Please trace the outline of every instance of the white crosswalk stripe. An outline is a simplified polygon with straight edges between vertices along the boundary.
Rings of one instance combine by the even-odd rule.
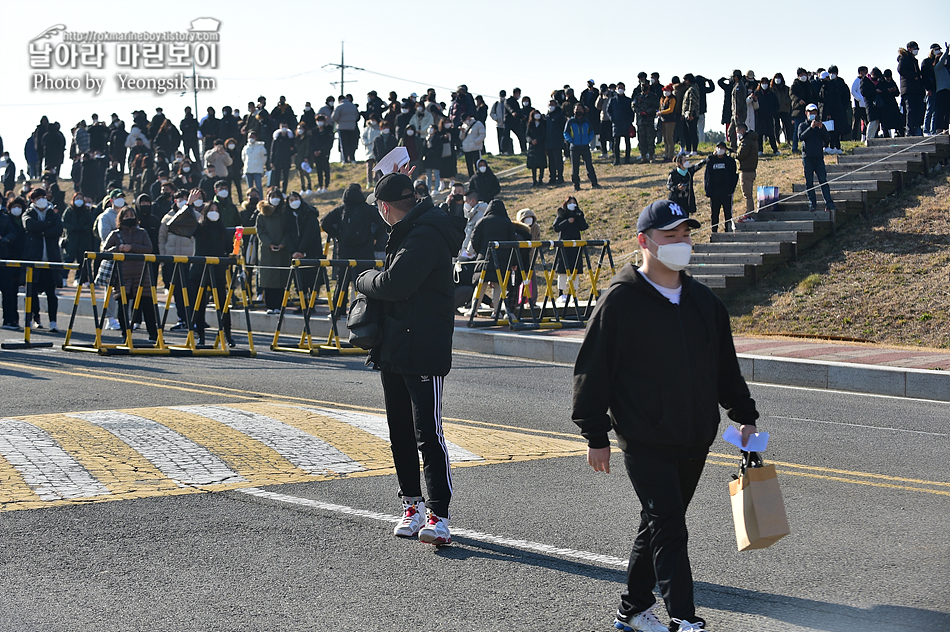
[[[390,441],[389,430],[386,419],[382,416],[351,411],[295,406],[290,407],[326,416],[345,423],[388,442]],[[482,457],[452,442],[446,441],[446,445],[451,462],[484,461]]]
[[[100,411],[74,414],[70,416],[84,420],[104,428],[144,457],[169,478],[184,485],[203,485],[248,482],[233,471],[222,461],[204,448],[174,431],[154,421],[132,414],[115,411]]]
[[[180,406],[173,409],[205,417],[226,425],[268,446],[299,468],[311,474],[346,473],[365,471],[365,467],[325,441],[288,424],[264,415],[223,406]]]
[[[109,489],[99,482],[78,462],[61,448],[47,432],[27,422],[13,419],[0,419],[0,455],[14,467],[26,483],[41,500],[59,500],[109,495]]]

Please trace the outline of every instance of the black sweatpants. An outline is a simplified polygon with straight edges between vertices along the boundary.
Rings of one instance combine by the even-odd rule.
[[[419,452],[422,452],[423,468],[428,494],[426,506],[439,517],[449,518],[449,502],[453,493],[449,456],[442,430],[442,396],[444,376],[404,375],[382,371],[381,376],[394,463],[400,488],[399,497],[422,497],[422,493],[419,473]]]
[[[705,463],[706,454],[703,450],[700,455],[673,454],[644,447],[628,447],[629,452],[624,452],[625,466],[641,504],[641,520],[628,564],[627,589],[621,596],[620,610],[624,615],[639,613],[654,605],[653,587],[658,584],[669,615],[674,618],[696,622],[692,576],[687,548],[688,535],[685,518],[687,507],[696,489]]]
[[[18,288],[19,278],[21,270],[19,268],[5,267],[0,267],[0,294],[2,294],[2,316],[4,325],[19,325],[18,304]]]
[[[56,275],[59,275],[59,271],[50,269],[34,268],[32,278],[32,304],[31,306],[34,317],[40,314],[39,294],[45,294],[47,301],[47,311],[50,323],[57,321],[58,299],[56,292],[57,282]]]
[[[714,233],[718,231],[719,224],[720,208],[725,216],[723,217],[724,231],[731,229],[732,217],[732,196],[720,196],[714,195],[710,197],[711,215],[711,229]]]
[[[572,181],[575,186],[580,186],[579,170],[581,161],[585,163],[588,178],[592,185],[597,185],[597,179],[592,162],[592,157],[589,145],[571,145],[570,153],[572,164]]]
[[[553,183],[558,182],[563,182],[564,160],[563,151],[560,147],[555,149],[547,149],[546,151],[549,167],[549,174],[550,178],[549,182]]]

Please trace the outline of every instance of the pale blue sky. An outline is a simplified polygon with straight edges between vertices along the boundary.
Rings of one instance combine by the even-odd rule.
[[[489,0],[402,5],[376,0],[353,2],[284,0],[278,3],[166,1],[158,8],[131,10],[130,3],[104,0],[93,3],[54,0],[44,3],[42,13],[28,2],[4,7],[4,36],[0,40],[0,78],[4,87],[0,101],[0,135],[18,167],[25,166],[22,147],[42,114],[62,123],[65,131],[95,111],[107,122],[112,111],[130,123],[132,109],[144,109],[150,116],[158,105],[177,123],[185,105],[194,105],[193,95],[168,94],[160,98],[150,92],[120,93],[115,75],[121,71],[109,60],[104,70],[56,69],[50,75],[80,77],[86,72],[107,78],[102,94],[32,91],[28,42],[48,27],[61,22],[71,31],[186,31],[194,18],[211,17],[221,20],[220,68],[204,73],[217,79],[217,91],[199,94],[199,113],[209,106],[241,106],[263,93],[272,107],[283,94],[299,114],[306,99],[319,108],[327,95],[338,93],[339,72],[320,68],[340,59],[340,40],[346,41],[346,62],[368,71],[347,71],[347,89],[362,103],[368,90],[375,88],[383,99],[391,89],[403,96],[436,86],[440,99],[448,101],[449,89],[464,82],[491,105],[500,89],[518,86],[537,103],[547,100],[551,90],[568,83],[580,93],[589,77],[601,82],[635,82],[638,71],[659,71],[663,80],[690,72],[717,79],[737,68],[793,78],[798,65],[812,69],[837,64],[849,85],[859,65],[896,68],[897,49],[913,38],[921,45],[921,60],[932,43],[950,39],[950,20],[944,1],[928,0],[899,4],[879,0],[806,3],[678,0],[674,3],[591,0],[574,3]],[[718,129],[723,95],[719,89],[709,97],[708,129]],[[170,76],[174,71],[131,71],[135,77]],[[494,150],[495,134],[489,129],[489,150]]]

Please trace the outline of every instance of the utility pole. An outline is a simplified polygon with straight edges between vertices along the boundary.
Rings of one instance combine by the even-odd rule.
[[[362,68],[345,64],[344,49],[344,42],[341,42],[341,60],[339,64],[333,63],[324,64],[323,68],[333,67],[334,68],[339,68],[340,72],[340,82],[331,82],[331,85],[339,85],[340,89],[340,94],[346,94],[345,89],[345,70],[349,69],[352,70],[366,70]],[[351,79],[350,83],[354,83],[356,81]]]
[[[196,117],[198,117],[198,105],[197,96],[198,90],[197,86],[196,69],[195,61],[193,59],[193,87],[195,107],[194,112]]]

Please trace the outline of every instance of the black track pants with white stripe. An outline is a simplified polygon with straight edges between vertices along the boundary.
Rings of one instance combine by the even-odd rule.
[[[442,393],[444,376],[404,375],[382,371],[381,376],[394,463],[400,488],[400,496],[411,497],[422,496],[419,471],[419,451],[423,458],[423,470],[427,486],[426,507],[442,518],[449,518],[448,509],[452,494],[452,484],[448,451],[442,431]]]

